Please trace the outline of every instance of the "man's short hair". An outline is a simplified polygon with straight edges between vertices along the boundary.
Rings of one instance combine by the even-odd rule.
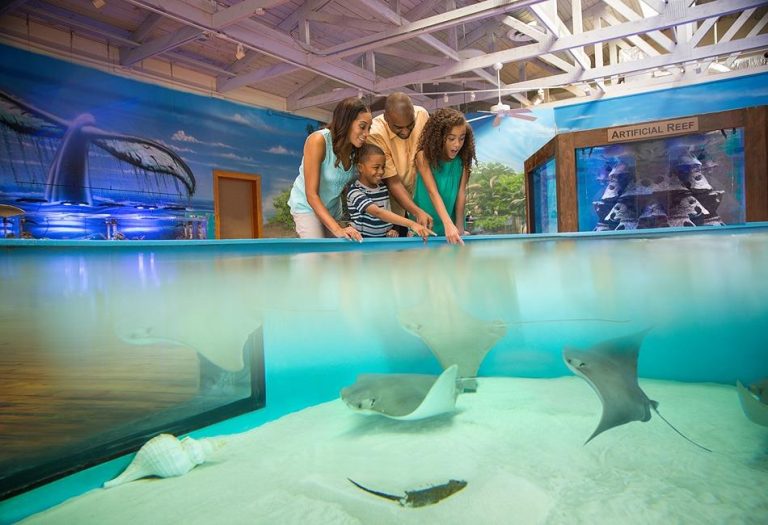
[[[414,110],[413,104],[409,96],[401,92],[396,92],[388,95],[385,102],[384,111],[385,113],[398,114],[409,112],[413,112]]]

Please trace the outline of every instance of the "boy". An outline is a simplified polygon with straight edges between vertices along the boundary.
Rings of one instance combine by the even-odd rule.
[[[352,226],[360,232],[363,237],[398,237],[397,233],[392,227],[393,223],[409,228],[426,241],[427,237],[436,233],[414,221],[398,215],[390,211],[389,197],[387,186],[381,183],[384,174],[385,158],[384,152],[377,145],[365,144],[359,149],[357,166],[358,178],[351,186],[347,194],[347,204]]]

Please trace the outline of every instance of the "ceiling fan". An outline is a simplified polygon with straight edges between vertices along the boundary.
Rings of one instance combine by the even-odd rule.
[[[480,113],[487,113],[489,114],[471,119],[468,122],[476,121],[494,116],[493,126],[499,126],[503,117],[507,116],[529,121],[535,121],[537,119],[528,108],[517,108],[511,109],[509,105],[501,102],[501,90],[500,71],[504,65],[498,62],[493,66],[497,74],[497,79],[498,99],[497,104],[492,105],[489,111],[480,111]]]

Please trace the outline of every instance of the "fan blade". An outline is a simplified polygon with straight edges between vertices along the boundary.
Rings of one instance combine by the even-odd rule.
[[[492,126],[493,125],[495,127],[499,126],[501,122],[502,114],[500,113],[495,116]]]
[[[510,114],[509,116],[513,118],[515,118],[528,121],[533,121],[537,120],[537,117],[535,116],[526,115],[522,114]]]
[[[468,124],[469,123],[476,121],[481,120],[494,116],[494,114],[490,113],[485,115],[477,117],[467,120]]]

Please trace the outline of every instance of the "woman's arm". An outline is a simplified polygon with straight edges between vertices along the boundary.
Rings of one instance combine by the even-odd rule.
[[[464,168],[460,182],[458,194],[455,206],[455,223],[460,235],[464,235],[465,231],[464,226],[464,218],[466,199],[466,189],[469,175],[468,170]]]
[[[422,151],[418,151],[415,160],[418,172],[418,176],[421,176],[430,199],[438,215],[442,220],[448,242],[452,244],[464,244],[452,219],[448,213],[444,203],[439,193],[435,180],[428,163]]]
[[[336,237],[341,237],[362,242],[362,236],[353,227],[342,228],[324,205],[319,195],[320,175],[320,167],[325,158],[325,151],[326,147],[325,140],[322,134],[314,131],[307,139],[304,148],[304,168],[305,190],[307,202],[323,225]]]

